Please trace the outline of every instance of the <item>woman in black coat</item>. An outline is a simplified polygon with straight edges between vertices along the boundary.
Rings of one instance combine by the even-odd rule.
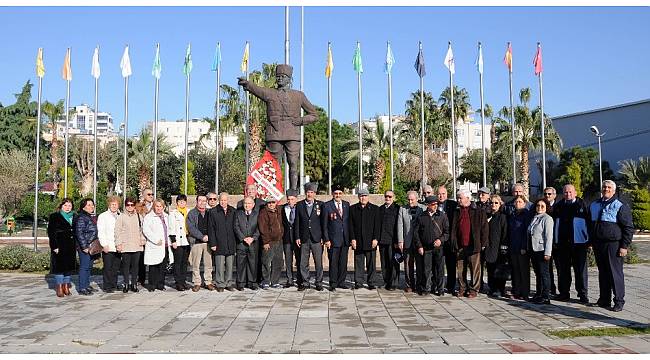
[[[487,216],[489,227],[489,243],[485,250],[485,259],[487,264],[488,284],[490,291],[490,295],[495,297],[506,296],[505,288],[507,272],[501,271],[495,276],[497,268],[503,269],[509,265],[509,243],[507,217],[500,211],[503,204],[502,198],[498,195],[491,195],[489,204],[490,206]]]
[[[73,235],[72,220],[74,215],[72,199],[64,198],[56,209],[58,210],[50,215],[47,230],[51,252],[51,272],[55,278],[55,284],[56,294],[59,298],[70,294],[71,280],[71,275],[76,269],[75,241]]]

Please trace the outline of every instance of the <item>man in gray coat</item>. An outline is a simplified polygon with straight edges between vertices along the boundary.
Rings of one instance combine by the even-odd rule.
[[[200,269],[201,261],[203,260],[204,270],[203,274],[208,290],[213,291],[215,288],[212,282],[212,255],[208,247],[208,212],[206,208],[207,202],[206,196],[200,195],[195,198],[197,203],[195,207],[189,211],[187,216],[188,240],[191,246],[189,261],[193,271],[192,279],[193,283],[192,291],[196,292],[200,290],[201,286],[201,280]]]
[[[408,204],[400,208],[397,223],[397,233],[398,247],[404,257],[404,265],[405,283],[404,292],[411,292],[416,288],[415,267],[415,256],[416,249],[412,248],[413,232],[414,226],[417,219],[423,212],[425,207],[418,203],[418,195],[416,191],[408,191],[407,196]]]
[[[259,212],[254,209],[254,200],[251,196],[244,198],[244,209],[237,210],[235,221],[235,232],[238,243],[236,248],[237,290],[242,291],[245,285],[253,290],[257,290],[256,278],[257,258],[259,254],[258,250],[259,232],[257,224]]]

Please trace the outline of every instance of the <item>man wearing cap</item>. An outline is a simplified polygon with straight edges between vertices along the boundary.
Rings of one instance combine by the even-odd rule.
[[[383,205],[379,207],[379,230],[378,237],[380,257],[381,267],[385,290],[394,291],[396,286],[399,281],[399,263],[395,261],[393,254],[396,247],[397,249],[397,238],[396,234],[397,226],[397,219],[399,211],[399,206],[394,201],[395,195],[392,190],[387,190],[384,194],[385,201]]]
[[[349,289],[345,283],[347,272],[347,266],[348,252],[350,240],[349,233],[349,202],[342,200],[343,188],[340,184],[332,185],[332,199],[323,205],[322,221],[323,237],[325,248],[326,246],[329,262],[329,275],[330,291],[335,291],[336,288],[345,289]]]
[[[306,198],[296,204],[296,209],[295,230],[297,234],[296,237],[296,243],[300,250],[301,254],[300,265],[301,278],[299,278],[298,291],[303,291],[311,286],[309,282],[310,278],[309,266],[310,252],[313,257],[316,272],[315,283],[315,288],[318,292],[323,290],[322,284],[323,272],[322,256],[323,250],[321,220],[320,216],[322,211],[323,203],[315,198],[317,187],[317,183],[306,183],[305,188]]]
[[[398,248],[404,256],[404,265],[405,283],[404,292],[408,293],[416,289],[416,280],[414,267],[417,250],[412,246],[413,234],[418,217],[422,214],[426,207],[418,203],[418,194],[414,191],[410,191],[406,193],[408,204],[400,208],[397,223],[397,232]]]
[[[478,189],[478,196],[479,200],[475,203],[476,207],[483,210],[487,213],[489,212],[491,208],[490,199],[490,191],[488,187],[482,187]]]
[[[282,245],[284,230],[281,211],[277,207],[277,200],[272,196],[266,199],[266,206],[260,210],[258,218],[258,226],[260,234],[260,238],[263,245],[262,254],[263,277],[262,284],[262,289],[268,289],[269,287],[278,288],[282,287],[279,282],[282,267],[283,255],[283,245]]]
[[[287,203],[282,206],[282,215],[284,233],[283,238],[283,245],[285,261],[285,265],[287,281],[283,287],[288,288],[293,285],[295,280],[293,274],[293,264],[294,256],[297,267],[296,279],[300,279],[300,249],[295,243],[296,235],[295,228],[296,208],[298,192],[297,190],[288,189],[286,192]]]
[[[376,249],[378,244],[379,216],[378,217],[379,210],[377,206],[369,202],[369,193],[367,189],[361,189],[358,191],[359,203],[350,206],[350,222],[349,222],[351,242],[351,246],[354,252],[355,289],[361,288],[364,281],[367,282],[369,291],[376,289],[374,280],[376,268]],[[364,264],[365,266],[365,280],[364,277]]]
[[[268,118],[265,133],[267,148],[280,164],[286,151],[289,167],[289,179],[290,189],[298,190],[298,170],[300,151],[300,127],[314,122],[319,118],[315,108],[306,97],[303,92],[291,89],[292,72],[293,68],[287,64],[278,64],[276,68],[276,75],[277,89],[266,88],[255,85],[244,78],[238,78],[238,84],[251,93],[266,103],[267,107],[266,111]],[[305,109],[305,116],[301,116],[301,109]]]
[[[424,295],[430,292],[441,297],[444,293],[444,275],[443,244],[449,239],[449,225],[448,218],[438,210],[438,200],[437,196],[429,196],[424,200],[427,205],[427,210],[418,216],[413,233],[413,246],[417,251],[417,263],[418,281],[417,290],[419,295]]]

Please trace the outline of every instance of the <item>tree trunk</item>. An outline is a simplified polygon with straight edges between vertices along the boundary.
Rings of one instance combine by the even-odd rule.
[[[375,193],[379,193],[381,191],[381,187],[382,185],[386,169],[384,160],[380,157],[375,161],[375,168],[374,170],[372,186]]]
[[[261,129],[260,122],[256,121],[251,121],[250,126],[250,155],[249,153],[250,159],[250,165],[251,167],[261,159],[262,148],[261,137]],[[246,172],[250,171],[250,169]]]
[[[146,169],[140,169],[138,172],[138,176],[139,178],[138,183],[139,193],[142,198],[144,196],[143,195],[146,189],[151,188],[152,188],[150,180],[150,175],[148,170]]]
[[[524,192],[527,198],[529,198],[529,167],[528,150],[528,146],[522,143],[521,154],[520,170],[521,174],[521,182],[524,188]]]

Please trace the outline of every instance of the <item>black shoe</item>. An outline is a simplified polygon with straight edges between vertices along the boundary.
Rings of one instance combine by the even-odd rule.
[[[587,296],[580,296],[579,301],[580,303],[585,304],[589,304],[589,300]]]
[[[130,290],[135,293],[139,292],[139,290],[137,284],[133,284],[130,286]]]
[[[185,287],[179,284],[178,283],[175,287],[176,290],[180,292],[185,291]]]
[[[153,292],[157,289],[156,288],[152,286],[148,286],[150,287],[147,287],[147,289],[149,292]]]
[[[156,289],[161,291],[165,291],[165,286],[163,285],[164,286],[156,287]]]
[[[349,286],[344,284],[345,285],[341,285],[337,287],[340,289],[342,289],[346,290],[351,288]]]
[[[122,292],[124,293],[128,293],[129,289],[129,285],[125,284],[124,284],[122,288]]]
[[[258,290],[258,286],[254,285],[250,286],[249,288],[254,291]]]
[[[334,286],[330,286],[329,290],[330,292],[334,292],[336,291],[336,287]]]
[[[611,308],[611,303],[607,303],[603,301],[599,300],[598,300],[596,304],[597,306],[602,308],[609,309]]]
[[[558,294],[558,295],[553,297],[554,300],[559,301],[568,301],[570,300],[570,296],[567,294]]]
[[[232,286],[228,286],[224,289],[226,290],[230,292],[236,291],[235,290]]]
[[[286,282],[283,286],[284,288],[288,288],[292,287],[292,283],[290,282]]]
[[[114,293],[115,291],[115,289],[111,288],[107,288],[109,289],[104,289],[104,293]]]
[[[303,291],[305,290],[305,286],[301,284],[299,286],[298,284],[297,291]]]
[[[373,285],[369,285],[368,288],[368,290],[374,290],[377,288]]]
[[[434,291],[433,294],[437,296],[442,296],[443,293],[440,291]]]
[[[322,285],[319,284],[315,286],[315,290],[318,291],[322,291],[323,289]]]
[[[239,286],[238,285],[236,289],[239,291],[243,291],[245,289],[243,287]]]
[[[386,289],[389,291],[394,291],[397,289],[395,287],[391,286]]]
[[[621,312],[623,309],[623,305],[621,304],[615,304],[611,309],[611,311],[616,312]]]
[[[357,283],[355,283],[354,288],[354,289],[358,289],[362,288],[362,285],[361,285]]]
[[[90,290],[86,289],[83,289],[78,291],[79,295],[82,295],[87,296],[92,295],[92,292]]]
[[[456,290],[454,290],[451,292],[453,296],[458,296],[459,292]]]

